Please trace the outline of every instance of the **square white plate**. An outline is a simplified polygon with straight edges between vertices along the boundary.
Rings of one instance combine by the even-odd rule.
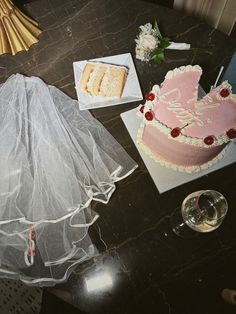
[[[125,53],[127,54],[123,54],[95,59],[86,60],[75,62],[73,64],[75,82],[75,86],[77,86],[82,74],[86,62],[91,61],[96,61],[108,63],[116,65],[123,66],[127,67],[129,70],[123,92],[121,98],[106,98],[97,96],[93,97],[85,93],[80,93],[76,87],[78,101],[79,99],[79,104],[80,110],[84,110],[97,108],[116,105],[130,102],[142,100],[143,98],[139,82],[133,61],[132,57],[130,53]]]
[[[194,180],[212,172],[235,162],[236,160],[236,142],[232,142],[228,148],[224,157],[218,162],[214,165],[209,168],[196,173],[191,174],[177,171],[162,166],[151,158],[141,149],[137,146],[136,142],[136,138],[138,129],[142,119],[138,117],[136,113],[137,109],[136,108],[121,114],[121,117],[127,129],[145,164],[159,192],[162,193],[181,185]],[[209,189],[211,188],[209,185]]]

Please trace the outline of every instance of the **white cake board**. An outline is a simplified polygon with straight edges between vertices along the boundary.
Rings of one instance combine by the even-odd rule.
[[[188,173],[176,171],[162,166],[157,162],[151,158],[141,149],[137,146],[136,142],[136,138],[138,129],[142,119],[138,117],[136,113],[137,109],[136,108],[121,114],[121,117],[126,127],[144,162],[159,192],[162,193],[181,185],[194,180],[212,172],[235,162],[236,162],[236,143],[232,142],[228,148],[226,153],[224,157],[218,162],[214,165],[209,168],[196,173]]]

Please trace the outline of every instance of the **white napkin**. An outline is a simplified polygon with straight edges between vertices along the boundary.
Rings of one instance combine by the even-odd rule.
[[[191,46],[190,44],[184,43],[180,43],[170,42],[170,44],[166,49],[182,50],[189,50]]]

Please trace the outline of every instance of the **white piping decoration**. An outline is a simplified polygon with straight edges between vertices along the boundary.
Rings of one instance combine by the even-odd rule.
[[[202,73],[202,70],[200,66],[198,65],[191,66],[193,65],[188,65],[186,66],[182,66],[178,68],[173,69],[175,70],[168,71],[165,77],[165,79],[171,79],[176,76],[184,72],[193,71],[197,71],[201,73]]]
[[[183,166],[177,165],[171,162],[164,160],[159,156],[154,155],[151,150],[151,149],[146,146],[142,141],[142,137],[143,131],[145,125],[141,123],[140,129],[139,127],[136,140],[138,147],[139,147],[150,157],[161,165],[171,169],[176,170],[182,172],[192,173],[201,171],[210,167],[216,163],[221,159],[223,158],[225,154],[228,147],[228,145],[215,157],[206,163],[203,164],[198,166]]]
[[[177,137],[173,138],[170,134],[170,133],[172,129],[168,127],[160,122],[156,120],[148,121],[147,122],[145,118],[143,118],[143,123],[146,125],[150,125],[156,128],[161,132],[167,135],[169,139],[180,142],[180,143],[184,143],[195,146],[208,148],[210,149],[211,147],[221,145],[230,141],[230,140],[226,134],[214,138],[214,141],[212,145],[206,145],[203,140],[202,138],[199,138],[187,136],[183,134],[181,134]]]
[[[232,94],[232,87],[228,82],[227,80],[225,81],[221,84],[222,87],[216,95],[216,98],[219,100],[227,100],[229,99],[236,103],[236,95],[234,94]],[[220,95],[220,91],[223,89],[225,89],[229,90],[230,93],[229,96],[225,97],[223,97]]]

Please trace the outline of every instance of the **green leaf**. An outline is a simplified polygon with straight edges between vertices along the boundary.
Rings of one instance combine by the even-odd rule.
[[[155,48],[155,52],[154,50],[150,55],[151,60],[152,60],[157,63],[159,63],[164,60],[164,49],[157,48],[156,50]]]
[[[158,26],[156,19],[154,22],[153,28],[155,29],[159,29]]]
[[[163,50],[162,52],[158,53],[158,56],[157,54],[154,60],[156,59],[160,60],[164,60],[165,57],[164,52]]]
[[[159,64],[160,63],[164,60],[164,57],[159,56],[161,57],[156,56],[153,60],[154,62]]]
[[[157,58],[160,60],[164,60],[164,51],[161,52],[157,54]]]
[[[168,47],[170,45],[169,38],[165,37],[163,37],[160,41],[160,42],[159,46],[164,49]]]
[[[162,52],[163,49],[162,49],[158,47],[159,48],[154,49],[150,54],[151,57],[153,57],[157,55]]]
[[[149,58],[155,62],[155,63],[159,63],[163,61],[165,57],[164,52],[164,51],[169,45],[170,44],[169,39],[168,37],[162,37],[156,20],[154,21],[153,30],[154,36],[156,36],[159,40],[158,46],[152,51],[149,54]]]
[[[154,22],[154,26],[153,27],[154,33],[158,38],[162,38],[161,32],[160,32],[156,19]]]

